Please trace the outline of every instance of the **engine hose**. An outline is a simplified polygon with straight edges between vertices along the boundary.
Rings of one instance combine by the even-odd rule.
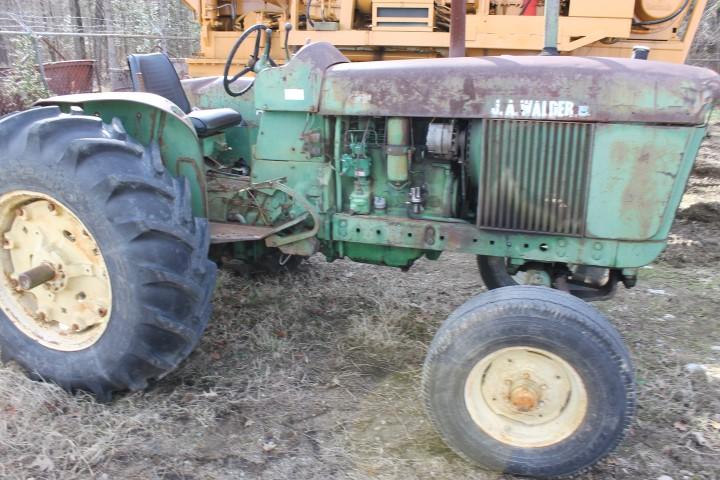
[[[674,19],[678,16],[689,6],[690,0],[686,0],[683,4],[677,11],[670,15],[666,17],[660,19],[643,21],[633,21],[632,26],[648,26],[661,24],[669,21]]]
[[[532,1],[533,0],[525,0],[520,13],[519,12],[519,16],[524,16]]]
[[[311,18],[310,11],[312,3],[312,0],[307,0],[306,7],[306,22],[312,27],[314,27],[314,23]]]

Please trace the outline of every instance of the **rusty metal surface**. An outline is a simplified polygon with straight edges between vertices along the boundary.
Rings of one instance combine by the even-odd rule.
[[[228,243],[232,243],[244,241],[257,241],[262,240],[273,234],[276,230],[272,227],[262,227],[250,225],[244,225],[236,223],[228,223],[210,222],[211,239],[211,243],[215,244]]]
[[[462,118],[511,118],[544,119],[553,118],[599,122],[641,122],[697,125],[704,123],[712,104],[720,99],[720,76],[708,69],[659,62],[595,57],[577,57],[504,56],[498,57],[386,61],[335,65],[326,71],[320,113],[332,115],[364,115]],[[557,115],[548,114],[549,102],[563,102]],[[537,111],[531,103],[528,111],[521,110],[528,102],[545,102]]]

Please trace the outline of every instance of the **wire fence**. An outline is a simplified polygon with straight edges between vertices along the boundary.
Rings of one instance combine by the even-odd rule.
[[[184,59],[193,55],[199,48],[199,29],[190,11],[184,8],[180,2],[127,0],[120,2],[113,0],[67,0],[71,6],[74,1],[78,9],[93,11],[93,15],[78,16],[66,13],[61,15],[39,14],[48,4],[31,5],[33,1],[20,3],[14,0],[0,0],[0,115],[26,107],[37,99],[45,96],[104,91],[129,90],[130,78],[125,60],[129,54],[162,51],[174,58]],[[186,69],[180,59],[178,67],[182,74]]]

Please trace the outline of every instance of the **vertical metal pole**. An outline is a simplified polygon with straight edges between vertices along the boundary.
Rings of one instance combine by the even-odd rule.
[[[558,40],[559,18],[560,0],[545,0],[545,24],[544,47],[540,55],[547,56],[555,56],[560,54],[557,48]]]
[[[24,29],[31,41],[31,45],[34,51],[37,67],[39,72],[42,85],[49,96],[50,91],[45,72],[41,49],[38,42],[38,38],[33,29],[22,21],[20,17],[12,14],[8,15]],[[18,8],[20,12],[19,4],[16,0],[15,4]]]
[[[464,57],[466,48],[466,0],[452,0],[451,5],[450,39],[449,57]]]

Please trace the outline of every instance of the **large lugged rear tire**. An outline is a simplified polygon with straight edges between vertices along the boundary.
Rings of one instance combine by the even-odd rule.
[[[0,144],[6,147],[0,159],[0,234],[4,243],[0,253],[0,345],[3,361],[16,361],[34,377],[55,382],[69,391],[82,390],[92,392],[101,400],[108,400],[113,392],[144,389],[150,380],[161,378],[176,367],[194,349],[208,322],[217,267],[208,260],[209,236],[207,220],[192,217],[189,186],[185,179],[172,177],[165,169],[156,148],[146,148],[129,138],[119,122],[104,124],[99,118],[77,114],[62,114],[55,106],[30,110],[0,119]],[[29,281],[44,269],[53,272],[49,282],[36,285]],[[35,263],[43,263],[23,276],[20,267],[36,267]]]
[[[634,378],[629,354],[617,332],[597,310],[566,293],[535,286],[517,286],[497,289],[474,298],[456,310],[441,327],[432,343],[424,366],[423,388],[427,409],[436,428],[448,445],[463,458],[494,471],[545,478],[569,476],[582,472],[606,456],[619,444],[631,422],[635,403]]]

